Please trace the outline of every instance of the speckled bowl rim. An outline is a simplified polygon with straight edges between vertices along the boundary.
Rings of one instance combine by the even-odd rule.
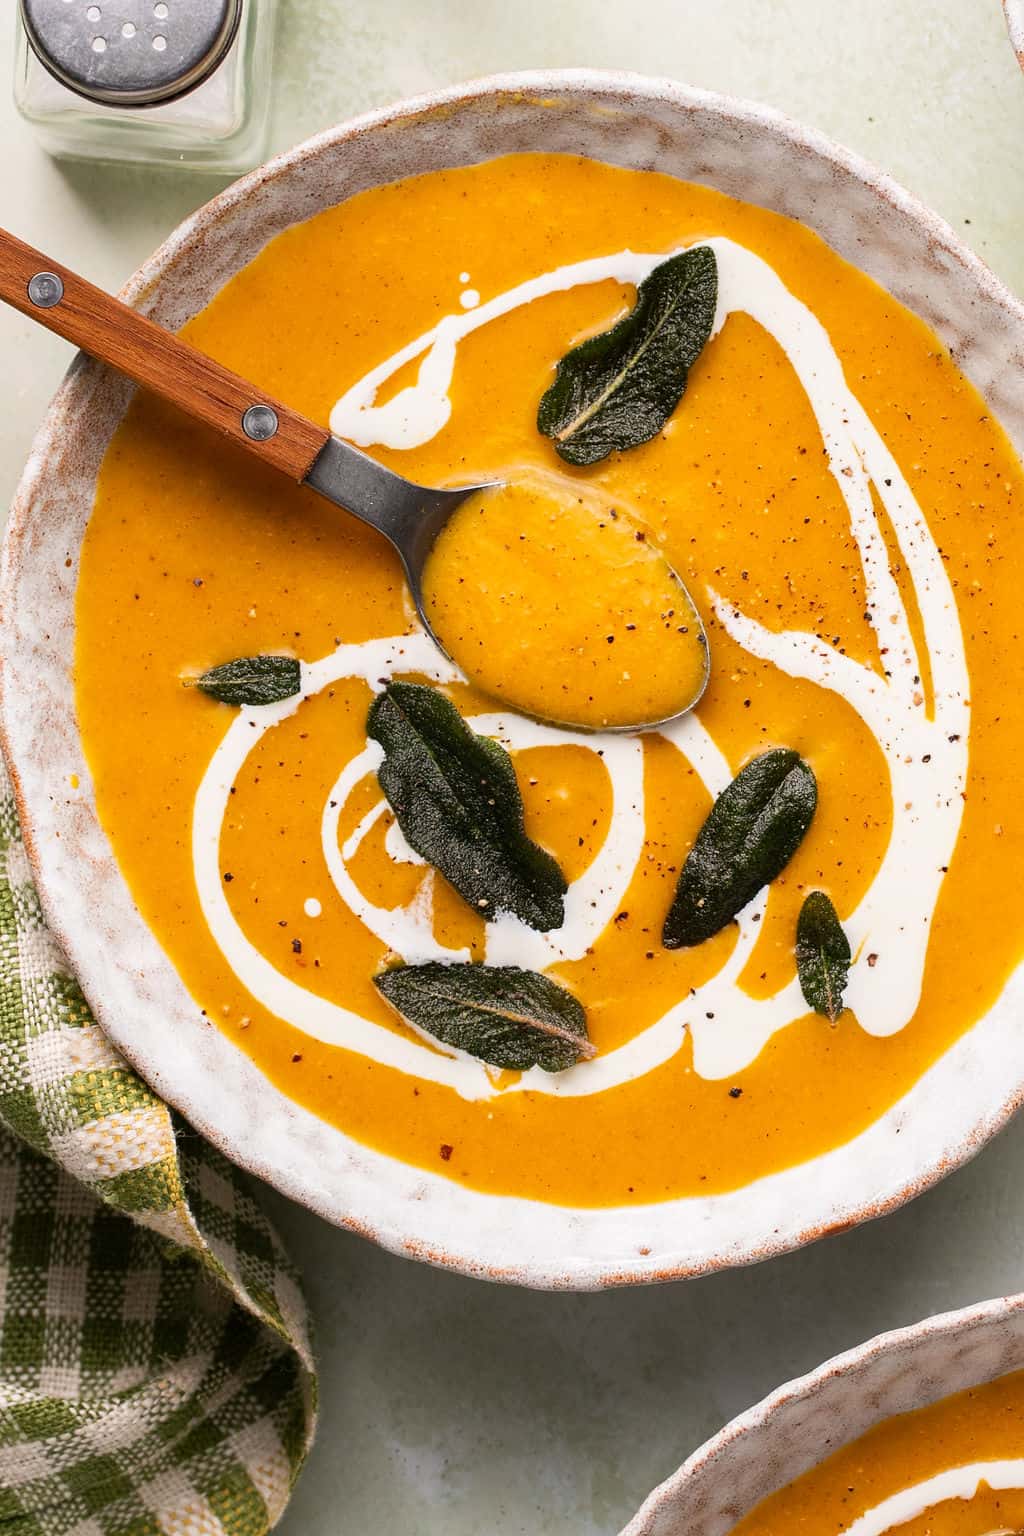
[[[1024,0],[1003,0],[1003,7],[1010,40],[1020,66],[1024,70]]]
[[[20,750],[25,728],[16,697],[17,677],[8,647],[13,590],[28,541],[32,504],[46,485],[48,459],[73,427],[81,381],[96,378],[97,364],[77,358],[43,422],[15,499],[4,543],[1,602],[6,639],[0,671],[0,736],[14,780],[28,852],[47,919],[67,953],[100,1023],[140,1073],[228,1156],[321,1215],[398,1253],[485,1278],[537,1287],[582,1290],[680,1278],[761,1260],[895,1209],[974,1155],[1024,1101],[1024,1049],[1004,1027],[1000,1071],[968,1116],[958,1095],[942,1097],[935,1076],[977,1067],[967,1044],[988,1016],[946,1053],[899,1103],[853,1141],[806,1164],[762,1179],[729,1194],[636,1207],[568,1208],[477,1192],[364,1147],[285,1098],[215,1026],[205,1035],[176,1036],[144,1010],[113,1006],[107,991],[111,972],[92,926],[68,921],[58,890],[64,869],[50,839],[37,835],[51,814],[44,788],[21,772]],[[824,162],[853,195],[868,192],[923,239],[939,268],[956,270],[1024,346],[1024,310],[948,226],[873,166],[768,108],[650,77],[591,69],[497,75],[365,114],[305,142],[232,185],[181,225],[125,285],[121,296],[141,309],[182,264],[202,254],[206,234],[268,186],[328,150],[431,113],[450,119],[473,104],[548,106],[554,100],[627,111],[642,104],[725,119],[743,135],[770,136],[790,153]],[[1018,972],[998,1004],[1003,1019],[1024,1014],[1024,974]],[[849,1164],[865,1187],[855,1198],[831,1195]],[[136,912],[134,931],[113,934],[121,948],[154,940]],[[127,890],[114,866],[112,878],[127,899]],[[911,1124],[915,1135],[895,1140]],[[895,1146],[903,1161],[893,1168]]]
[[[730,1476],[730,1462],[738,1447],[751,1438],[762,1434],[766,1443],[756,1448],[762,1459],[769,1448],[773,1424],[782,1411],[826,1394],[846,1378],[857,1378],[850,1384],[859,1390],[860,1380],[872,1365],[890,1360],[896,1365],[922,1355],[932,1346],[965,1341],[974,1332],[986,1333],[1024,1320],[1024,1294],[1013,1294],[933,1315],[915,1323],[879,1334],[831,1358],[808,1373],[787,1382],[732,1420],[701,1446],[671,1475],[654,1489],[618,1536],[661,1536],[674,1528],[674,1515],[682,1516],[689,1491],[702,1476]],[[921,1407],[1024,1366],[1024,1341],[1020,1342],[1020,1360],[974,1377],[968,1371],[960,1385],[943,1385],[938,1392],[916,1395],[913,1401],[885,1412],[883,1419]],[[879,1419],[875,1417],[829,1446],[823,1455],[811,1455],[808,1470],[842,1447],[861,1437]],[[684,1527],[693,1536],[712,1536],[690,1517]],[[783,1470],[781,1482],[774,1479],[773,1492],[791,1482],[800,1472]],[[751,1511],[752,1505],[734,1512],[737,1520]]]

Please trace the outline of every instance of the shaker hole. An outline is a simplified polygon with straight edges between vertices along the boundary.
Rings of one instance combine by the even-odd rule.
[[[104,37],[98,36],[93,38],[92,43],[92,49],[95,53],[100,54],[104,53],[107,48],[107,43]]]
[[[153,38],[152,46],[155,51],[162,52],[166,50],[167,46],[167,39],[162,35],[158,35]]]
[[[127,39],[135,37],[137,30],[135,24],[130,21],[123,22],[121,30],[122,36]]]
[[[163,20],[167,19],[169,12],[168,5],[161,0],[159,0],[159,3],[155,4],[153,8],[154,17],[158,20]]]
[[[86,12],[87,19],[92,22],[98,22],[101,18],[101,11],[99,6],[95,5],[90,5]]]

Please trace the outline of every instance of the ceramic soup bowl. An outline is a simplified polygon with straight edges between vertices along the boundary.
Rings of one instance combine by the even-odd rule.
[[[1018,1023],[1024,976],[1014,976],[997,1005],[870,1129],[829,1154],[725,1195],[619,1209],[576,1209],[479,1193],[370,1150],[303,1110],[272,1086],[224,1034],[204,1020],[134,905],[99,822],[76,724],[72,679],[77,560],[103,454],[131,396],[127,383],[79,356],[49,411],[17,494],[4,555],[3,728],[33,866],[46,911],[104,1028],[149,1082],[228,1155],[314,1210],[395,1250],[482,1276],[535,1286],[588,1288],[686,1276],[757,1260],[892,1209],[974,1154],[1019,1105],[1024,1087],[1024,1033]],[[125,287],[125,299],[168,327],[180,327],[279,231],[362,190],[409,174],[471,163],[508,151],[571,151],[632,168],[656,168],[797,217],[934,326],[1020,446],[1024,443],[1024,311],[945,225],[874,169],[772,112],[659,80],[575,70],[494,78],[373,113],[313,139],[238,182],[180,227]],[[74,774],[82,784],[75,796],[54,792]]]
[[[811,1374],[785,1385],[724,1428],[649,1496],[622,1536],[723,1536],[761,1501],[885,1419],[920,1408],[1024,1367],[1024,1296],[1017,1295],[927,1319],[911,1327],[884,1334],[823,1364]]]
[[[1003,4],[1011,43],[1022,68],[1024,68],[1024,3],[1020,0],[1003,0]]]

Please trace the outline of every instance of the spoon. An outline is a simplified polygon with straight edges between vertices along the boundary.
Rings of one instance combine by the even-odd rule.
[[[498,488],[499,481],[442,489],[411,482],[254,386],[137,311],[0,229],[0,300],[227,437],[291,479],[306,486],[384,535],[399,555],[420,620],[446,656],[424,608],[423,572],[436,542],[455,510],[471,496]],[[693,697],[667,717],[614,726],[619,731],[650,729],[686,714],[698,702],[708,677],[706,665]],[[692,616],[707,651],[703,627],[694,607]]]

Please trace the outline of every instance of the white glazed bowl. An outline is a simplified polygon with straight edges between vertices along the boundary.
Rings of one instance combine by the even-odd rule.
[[[1024,0],[1003,0],[1003,4],[1010,40],[1020,64],[1024,69]]]
[[[723,1536],[761,1501],[885,1418],[921,1407],[1024,1366],[1024,1296],[1018,1295],[927,1319],[911,1327],[884,1334],[823,1364],[815,1372],[785,1385],[731,1423],[690,1457],[678,1472],[656,1488],[620,1536]]]
[[[4,741],[44,907],[105,1029],[153,1086],[231,1157],[331,1220],[364,1233],[393,1250],[496,1279],[537,1286],[588,1288],[686,1276],[766,1257],[892,1209],[968,1158],[1002,1125],[1024,1096],[1024,1032],[1018,1024],[1024,977],[1014,977],[999,1004],[882,1119],[845,1148],[727,1195],[622,1209],[574,1209],[481,1194],[367,1149],[286,1099],[198,1010],[135,908],[99,822],[77,731],[71,678],[77,558],[103,453],[130,395],[123,380],[79,357],[49,411],[18,492],[4,547],[2,708]],[[772,112],[659,80],[575,70],[497,77],[365,116],[304,144],[234,185],[179,228],[124,289],[128,300],[170,328],[182,325],[277,232],[365,188],[419,171],[470,163],[512,150],[562,150],[696,180],[800,218],[934,325],[1021,446],[1024,441],[1024,311],[946,226],[873,168]],[[70,773],[82,780],[79,796],[58,793]]]

